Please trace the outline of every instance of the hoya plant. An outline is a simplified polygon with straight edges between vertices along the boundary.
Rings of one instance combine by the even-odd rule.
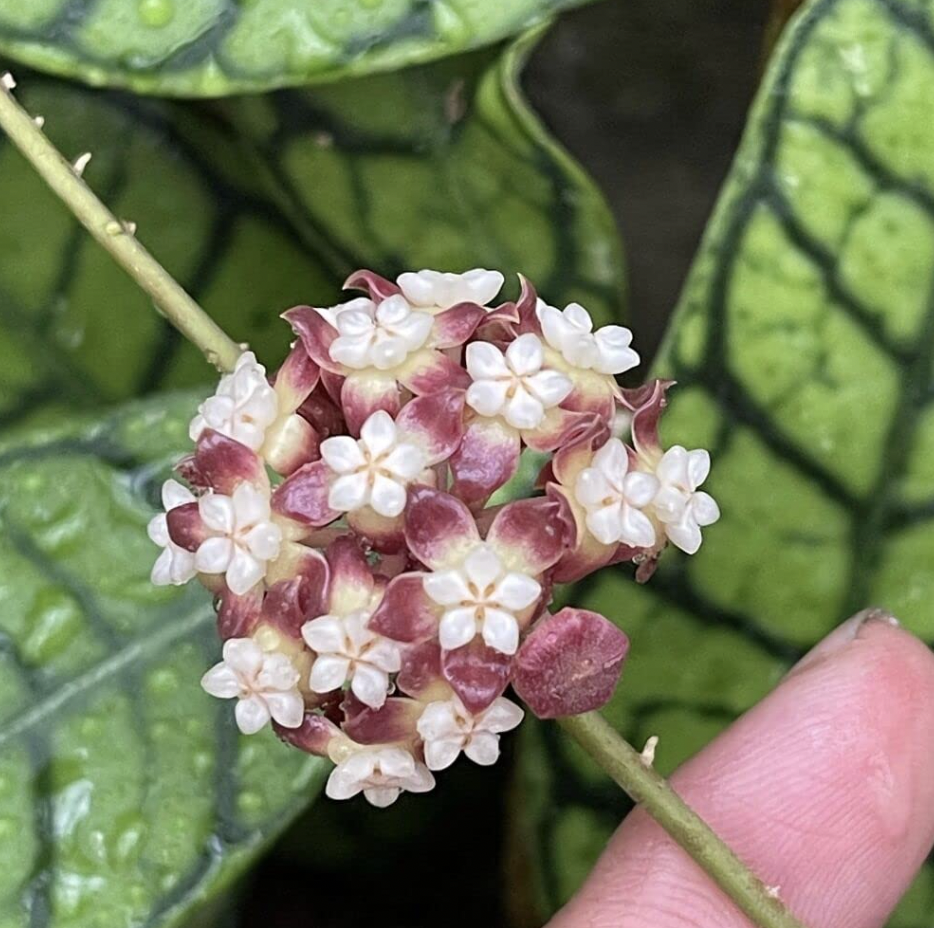
[[[626,321],[625,273],[613,220],[595,184],[549,135],[517,89],[520,73],[548,18],[569,3],[539,0],[462,4],[356,0],[0,2],[0,200],[5,220],[0,235],[0,632],[0,925],[177,926],[236,923],[237,895],[269,852],[279,868],[362,871],[370,860],[432,858],[431,805],[468,848],[483,844],[471,814],[485,802],[507,819],[510,906],[517,923],[538,924],[574,894],[623,813],[639,803],[758,926],[801,926],[768,873],[754,873],[663,778],[769,690],[793,662],[849,614],[877,604],[929,638],[934,597],[931,278],[934,252],[934,4],[926,0],[811,0],[788,21],[784,5],[770,30],[779,35],[735,159],[657,358],[643,359]],[[925,866],[891,924],[919,928],[934,915],[934,870]]]

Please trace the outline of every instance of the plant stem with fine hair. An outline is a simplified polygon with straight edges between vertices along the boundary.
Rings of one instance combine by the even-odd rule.
[[[693,859],[752,922],[760,928],[805,928],[783,905],[776,891],[768,888],[684,801],[642,755],[619,735],[598,712],[558,719],[558,723],[637,804],[642,806]]]
[[[8,74],[0,77],[0,126],[56,195],[99,243],[152,299],[157,308],[185,337],[202,350],[209,362],[222,370],[231,370],[244,349],[228,336],[137,240],[130,225],[117,219],[84,182],[75,166],[68,162],[45,135],[40,126],[16,101],[12,92],[14,82]]]

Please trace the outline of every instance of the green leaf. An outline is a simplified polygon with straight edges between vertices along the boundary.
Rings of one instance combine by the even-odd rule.
[[[934,236],[934,2],[930,0],[816,0],[804,8],[784,38],[751,114],[749,127],[701,248],[655,372],[679,380],[662,427],[667,442],[712,449],[713,469],[709,484],[724,513],[695,558],[666,554],[661,571],[643,588],[615,570],[568,594],[575,602],[614,617],[633,639],[633,653],[608,716],[636,745],[658,733],[660,768],[667,772],[773,687],[789,664],[848,615],[870,604],[885,606],[927,641],[934,640]],[[588,762],[555,735],[544,731],[542,748],[527,759],[542,814],[520,827],[540,835],[541,897],[551,909],[575,889],[625,805]],[[934,867],[927,866],[892,924],[906,928],[929,923],[934,900]]]
[[[90,4],[83,0],[7,0],[0,11],[0,52],[38,69],[79,78],[91,84],[125,88],[142,93],[204,97],[337,80],[344,77],[389,71],[487,45],[520,32],[558,12],[587,0],[302,0],[238,0],[102,0]]]
[[[94,927],[172,925],[227,886],[317,793],[328,765],[279,743],[270,733],[250,739],[239,737],[228,705],[201,692],[199,678],[216,658],[218,646],[209,596],[201,588],[155,588],[147,580],[154,552],[144,528],[169,463],[187,447],[186,424],[195,400],[187,395],[148,400],[91,425],[32,431],[28,439],[0,443],[0,753],[0,926]]]
[[[276,364],[284,352],[288,335],[277,314],[298,302],[337,302],[340,283],[351,270],[366,265],[388,274],[423,266],[455,270],[481,265],[532,275],[554,303],[579,299],[605,318],[620,313],[623,265],[612,217],[593,183],[544,130],[517,90],[518,73],[535,36],[528,36],[502,54],[486,51],[422,67],[314,90],[227,102],[220,113],[203,105],[141,100],[67,85],[35,75],[22,76],[18,93],[31,112],[44,115],[49,136],[71,157],[88,148],[95,154],[84,176],[121,217],[137,221],[140,238],[233,337],[249,340],[262,359]],[[200,383],[213,375],[197,353],[154,313],[147,299],[50,194],[14,149],[0,140],[0,364],[0,422],[8,426],[49,405],[91,408],[129,395]]]

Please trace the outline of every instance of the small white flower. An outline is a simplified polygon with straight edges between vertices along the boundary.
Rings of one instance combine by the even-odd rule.
[[[432,315],[415,311],[402,295],[395,295],[376,305],[369,301],[358,301],[359,307],[345,307],[335,314],[334,323],[340,335],[330,344],[329,353],[332,360],[349,368],[360,370],[372,367],[381,370],[389,370],[403,363],[408,355],[424,346],[430,334],[433,323]]]
[[[226,641],[223,647],[223,660],[208,671],[201,680],[202,688],[212,696],[223,699],[238,698],[235,714],[237,725],[244,734],[255,734],[272,719],[287,729],[301,726],[304,715],[304,703],[297,687],[301,675],[285,654],[265,652],[252,638],[233,638]]]
[[[466,367],[473,381],[466,394],[466,403],[481,415],[489,417],[502,415],[511,426],[518,429],[534,429],[543,422],[547,409],[558,406],[572,391],[574,383],[565,375],[557,371],[542,369],[544,354],[541,340],[533,333],[526,333],[515,339],[507,348],[505,354],[492,344],[484,342],[473,342],[466,348]]]
[[[222,377],[215,393],[199,406],[198,413],[190,422],[189,435],[192,441],[197,441],[203,431],[209,428],[237,441],[255,451],[261,449],[267,427],[275,421],[278,409],[277,394],[267,381],[265,368],[257,362],[253,352],[245,352],[238,358],[234,371]]]
[[[436,572],[424,576],[423,585],[428,597],[445,608],[439,627],[439,641],[443,649],[452,650],[469,643],[479,631],[488,646],[504,654],[511,655],[518,649],[519,629],[516,614],[532,605],[541,596],[541,585],[533,578],[517,572],[507,572],[495,551],[487,543],[480,543],[471,550],[460,567]]]
[[[629,471],[628,451],[622,441],[612,437],[594,455],[591,465],[578,475],[574,489],[575,498],[586,510],[586,527],[601,544],[609,545],[621,542],[632,547],[649,548],[655,546],[656,534],[652,522],[642,510],[652,502],[659,490],[659,481],[651,474],[638,471]]]
[[[462,750],[469,759],[480,765],[493,765],[499,758],[499,734],[516,728],[522,721],[524,714],[521,708],[506,698],[500,697],[478,715],[471,714],[455,695],[451,700],[431,702],[427,705],[417,723],[417,730],[424,742],[426,764],[430,770],[437,771],[450,767]]]
[[[265,576],[268,562],[278,557],[282,538],[281,530],[271,519],[269,496],[249,483],[243,482],[236,487],[232,497],[210,492],[199,499],[199,510],[202,521],[210,536],[200,544],[195,555],[195,567],[199,572],[225,575],[228,588],[237,596],[246,593]]]
[[[358,297],[346,302],[329,307],[313,307],[314,311],[318,314],[334,327],[337,328],[337,324],[336,319],[339,314],[346,311],[361,311],[370,315],[375,312],[375,304],[371,299],[364,297]]]
[[[562,311],[539,300],[536,310],[546,342],[572,366],[584,370],[593,370],[599,373],[609,375],[621,374],[637,366],[640,360],[639,355],[631,348],[632,334],[628,328],[616,325],[607,325],[594,332],[592,317],[579,303],[571,303]]]
[[[478,268],[460,274],[425,270],[403,273],[397,279],[397,283],[408,302],[415,306],[439,312],[464,302],[469,302],[486,307],[495,297],[503,285],[504,279],[501,273]]]
[[[677,547],[689,554],[695,554],[702,542],[701,528],[715,523],[720,517],[719,507],[711,495],[697,489],[707,478],[710,468],[710,458],[708,452],[702,449],[687,451],[684,447],[676,445],[666,451],[656,467],[656,474],[660,486],[652,504],[658,520],[664,524],[667,536]]]
[[[321,443],[320,452],[324,461],[337,476],[329,489],[328,506],[340,512],[351,512],[369,505],[379,514],[391,518],[399,515],[405,508],[408,484],[414,480],[427,465],[427,456],[423,449],[414,444],[402,440],[395,423],[387,412],[380,410],[369,416],[361,428],[361,438],[356,440],[348,436],[334,436]]]
[[[195,554],[176,544],[169,536],[166,513],[170,510],[195,501],[194,495],[185,487],[173,479],[169,479],[162,485],[162,501],[165,512],[152,517],[147,527],[148,535],[153,542],[163,548],[151,571],[151,582],[155,585],[181,585],[189,581],[196,575],[195,562]]]
[[[333,799],[349,799],[361,792],[372,805],[382,808],[391,805],[403,791],[422,793],[431,790],[435,784],[434,777],[425,765],[417,761],[409,752],[399,748],[372,747],[358,751],[340,762],[331,773],[326,788],[326,794]]]
[[[360,610],[344,616],[324,615],[305,623],[301,629],[304,640],[317,655],[310,674],[309,688],[318,693],[328,693],[340,688],[349,680],[351,690],[360,701],[373,708],[380,708],[385,702],[389,688],[389,675],[401,669],[401,651],[396,643],[368,629],[369,612]]]

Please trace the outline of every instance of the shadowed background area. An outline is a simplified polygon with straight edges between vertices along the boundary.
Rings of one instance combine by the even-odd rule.
[[[535,54],[523,83],[531,102],[554,133],[597,181],[613,210],[625,243],[629,275],[630,323],[645,359],[654,353],[739,140],[746,113],[758,79],[768,4],[717,0],[695,5],[675,0],[600,3],[563,16]],[[509,762],[484,770],[461,764],[449,773],[442,788],[427,797],[404,797],[389,811],[321,803],[293,829],[243,892],[236,924],[269,928],[355,928],[371,922],[377,906],[381,928],[411,928],[439,924],[490,928],[506,924],[499,861],[502,857]],[[328,859],[328,871],[317,870],[309,861]]]

